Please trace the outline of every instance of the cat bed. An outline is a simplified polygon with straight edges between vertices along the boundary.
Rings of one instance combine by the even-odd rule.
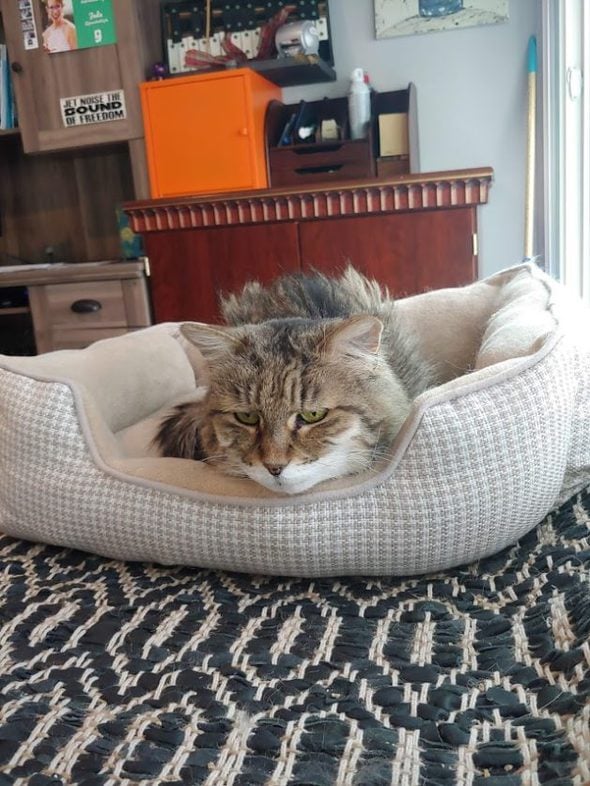
[[[370,472],[320,484],[304,494],[281,498],[247,479],[226,477],[202,462],[159,457],[149,445],[160,417],[173,404],[202,394],[199,358],[181,337],[178,324],[167,323],[97,343],[84,350],[59,351],[31,358],[0,356],[0,531],[16,537],[85,550],[109,557],[279,575],[402,575],[443,569],[487,556],[518,540],[558,504],[590,482],[590,358],[588,313],[571,294],[532,264],[524,264],[463,288],[437,290],[398,301],[402,321],[415,332],[423,354],[445,368],[443,383],[419,396],[395,441],[390,459]]]

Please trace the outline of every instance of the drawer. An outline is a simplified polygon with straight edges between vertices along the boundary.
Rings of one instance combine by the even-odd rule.
[[[299,185],[303,187],[309,183],[326,182],[374,177],[375,171],[370,139],[347,140],[330,143],[273,148],[269,149],[269,162],[271,183],[273,187],[282,186]]]
[[[111,279],[31,285],[28,290],[35,335],[35,341],[38,353],[67,348],[81,348],[99,339],[123,334],[133,329],[149,326],[151,322],[149,299],[145,278]]]
[[[124,327],[128,324],[122,282],[117,280],[107,281],[54,284],[45,286],[46,316],[52,326],[109,327]]]

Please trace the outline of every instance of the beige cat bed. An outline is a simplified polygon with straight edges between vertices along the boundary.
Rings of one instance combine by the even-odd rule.
[[[522,265],[467,287],[434,291],[398,302],[404,319],[417,333],[425,355],[444,361],[447,382],[419,396],[395,442],[391,460],[371,473],[325,483],[300,496],[276,497],[251,481],[223,476],[200,462],[156,457],[148,446],[160,412],[176,402],[195,395],[195,361],[174,324],[159,325],[79,350],[56,352],[32,358],[0,357],[0,530],[13,536],[81,549],[120,559],[142,560],[261,573],[316,576],[346,574],[410,574],[445,568],[488,555],[516,541],[561,501],[590,482],[590,358],[588,313],[560,286],[532,265]]]

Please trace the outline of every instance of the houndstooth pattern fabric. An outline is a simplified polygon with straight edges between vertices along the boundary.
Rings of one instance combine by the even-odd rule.
[[[0,537],[0,574],[4,599],[0,608],[0,786],[411,786],[588,786],[590,778],[590,494],[585,491],[548,516],[518,544],[489,559],[459,569],[412,579],[288,579],[126,563],[63,549]]]
[[[577,349],[563,338],[544,358],[513,376],[427,408],[405,454],[390,477],[359,493],[277,505],[214,501],[185,494],[178,490],[121,477],[101,467],[91,453],[81,429],[72,391],[66,384],[40,381],[0,369],[0,530],[17,537],[73,547],[116,558],[295,576],[408,574],[436,570],[486,556],[514,542],[544,517],[563,492],[564,477],[570,494],[589,481],[590,447],[588,374],[576,375]]]

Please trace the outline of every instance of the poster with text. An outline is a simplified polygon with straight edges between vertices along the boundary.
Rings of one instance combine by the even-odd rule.
[[[41,0],[44,23],[42,38],[44,50],[49,53],[56,53],[116,43],[116,35],[112,0]]]
[[[122,120],[127,118],[125,100],[123,89],[102,93],[68,97],[60,99],[60,107],[64,126],[68,127]]]

